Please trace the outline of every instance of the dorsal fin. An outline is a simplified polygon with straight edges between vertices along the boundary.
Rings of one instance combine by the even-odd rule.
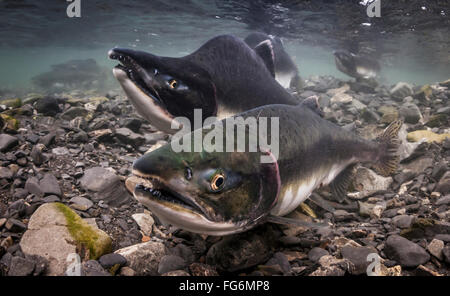
[[[315,112],[317,114],[322,117],[324,117],[324,113],[321,109],[319,104],[319,100],[318,96],[314,95],[303,100],[300,104],[300,106],[304,106]]]
[[[254,50],[261,58],[264,62],[267,68],[274,78],[275,76],[275,57],[273,47],[272,40],[268,39],[261,42],[257,45],[255,46]]]

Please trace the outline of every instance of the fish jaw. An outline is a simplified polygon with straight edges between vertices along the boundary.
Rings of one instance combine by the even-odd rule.
[[[171,202],[169,196],[159,196],[151,193],[154,186],[150,180],[152,178],[142,178],[136,186],[133,193],[135,199],[145,206],[161,220],[174,226],[196,233],[218,236],[228,235],[245,231],[247,228],[238,223],[234,223],[230,221],[214,221],[207,217],[207,210],[194,201],[194,199],[185,195],[182,197],[186,202],[188,199],[192,206],[179,201],[178,203]]]
[[[181,123],[175,120],[173,116],[167,112],[167,109],[162,106],[150,95],[144,92],[137,84],[132,81],[124,70],[117,67],[113,69],[113,74],[120,84],[125,93],[139,115],[143,117],[159,130],[167,133],[172,134],[182,128]],[[179,128],[172,128],[172,126],[177,127]]]

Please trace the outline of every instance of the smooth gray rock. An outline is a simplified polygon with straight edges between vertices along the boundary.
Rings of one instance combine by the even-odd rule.
[[[438,239],[434,239],[428,244],[427,249],[430,254],[434,256],[440,260],[443,260],[443,252],[444,246],[445,246],[443,241]]]
[[[390,235],[386,241],[384,251],[388,258],[394,260],[399,263],[403,267],[416,267],[419,265],[424,264],[430,260],[430,255],[422,247],[415,243],[407,239],[397,235]]]
[[[119,254],[111,253],[112,254],[107,254],[100,257],[98,261],[99,261],[103,268],[108,269],[116,265],[124,266],[127,262],[127,259],[123,256]]]
[[[38,113],[40,113],[47,116],[54,116],[59,113],[61,112],[61,110],[59,106],[58,101],[55,97],[44,97],[35,102],[34,107]]]
[[[24,258],[16,256],[11,259],[10,267],[8,272],[8,276],[28,276],[32,274],[35,267],[35,262],[31,260]]]
[[[119,128],[115,130],[115,135],[122,143],[131,145],[134,147],[138,147],[144,144],[145,142],[145,137],[139,134],[138,134],[127,128]]]
[[[158,266],[163,256],[167,254],[167,250],[163,243],[152,241],[148,242],[134,245],[124,248],[115,251],[116,254],[119,254],[126,258],[127,262],[128,262],[127,266],[134,270],[136,273],[136,275],[151,275],[155,276],[158,275]]]
[[[9,168],[5,167],[0,167],[0,179],[5,179],[10,180],[12,179],[14,175],[12,171]]]
[[[407,83],[403,82],[399,82],[390,90],[390,94],[392,98],[398,101],[402,101],[405,97],[410,96],[413,94],[413,90],[411,85]]]
[[[442,197],[436,201],[436,205],[438,206],[443,205],[449,205],[450,203],[450,195],[445,195],[447,196]]]
[[[158,272],[159,274],[163,274],[171,271],[180,270],[184,269],[187,265],[186,261],[182,258],[178,256],[174,255],[165,255],[161,260],[158,266]]]
[[[447,171],[441,178],[439,182],[436,187],[435,191],[442,192],[440,193],[446,194],[450,193],[450,171]]]
[[[71,207],[73,208],[81,211],[85,211],[89,209],[94,205],[93,202],[86,198],[77,196],[70,199],[69,202],[71,203]]]
[[[82,107],[71,107],[61,115],[61,118],[67,120],[71,120],[79,116],[83,117],[87,115],[89,111]]]
[[[348,246],[344,246],[341,250],[342,257],[352,262],[355,268],[351,270],[351,274],[357,275],[366,274],[368,265],[372,262],[367,260],[368,256],[373,253],[378,254],[377,250],[372,247],[360,247]]]
[[[100,201],[102,200],[110,206],[119,207],[124,204],[130,201],[132,197],[130,195],[118,176],[114,173],[104,168],[100,167],[96,167],[85,170],[83,177],[80,180],[80,184],[82,188],[88,191],[92,191],[96,192],[90,197],[94,201]]]
[[[399,114],[401,118],[404,118],[405,123],[414,124],[418,123],[422,116],[421,112],[418,106],[412,103],[404,103],[399,109]]]
[[[45,174],[43,178],[41,179],[39,183],[42,191],[45,195],[52,195],[61,196],[62,194],[58,181],[54,175],[47,173],[49,174]]]
[[[92,191],[97,192],[107,189],[109,187],[113,186],[115,182],[120,182],[119,177],[111,171],[101,167],[95,167],[86,170],[83,176],[80,180],[80,184],[83,189]]]
[[[221,240],[211,246],[206,255],[206,264],[214,266],[219,270],[223,270],[232,272],[248,268],[266,262],[271,256],[272,250],[275,240],[273,237],[273,233],[267,228],[261,228],[260,230],[264,229],[264,232],[253,231],[247,232],[233,236],[226,236]]]
[[[308,253],[308,257],[310,261],[315,262],[315,263],[319,261],[322,256],[329,255],[329,252],[322,248],[317,247],[313,247]]]
[[[392,222],[395,226],[399,228],[404,229],[411,227],[412,221],[413,223],[414,218],[413,216],[405,215],[399,215],[392,218]]]
[[[39,197],[42,197],[44,194],[39,183],[39,181],[36,177],[32,177],[28,179],[27,180],[25,184],[25,189],[30,193],[35,195]]]
[[[0,152],[6,152],[17,145],[19,143],[17,138],[13,136],[6,134],[0,134]]]
[[[137,214],[133,214],[132,217],[136,222],[139,226],[139,227],[144,234],[145,235],[150,236],[152,232],[153,228],[154,220],[152,216],[148,213],[135,213]]]
[[[448,264],[450,264],[450,246],[446,246],[442,251],[443,257],[444,257],[444,261]]]
[[[84,276],[111,276],[111,274],[106,271],[97,260],[88,260],[82,264],[81,271],[81,275]]]

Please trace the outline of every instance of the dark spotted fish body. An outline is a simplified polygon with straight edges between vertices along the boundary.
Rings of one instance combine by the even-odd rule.
[[[279,118],[279,152],[277,158],[273,152],[262,147],[256,152],[208,152],[204,150],[200,152],[174,152],[170,144],[143,156],[134,163],[133,173],[143,179],[142,183],[137,186],[134,194],[137,199],[151,210],[159,217],[179,227],[195,232],[217,235],[222,235],[244,231],[266,220],[270,215],[283,216],[297,208],[299,204],[307,199],[313,190],[323,185],[330,184],[333,194],[344,195],[355,165],[359,163],[369,163],[379,174],[388,175],[394,172],[398,163],[397,148],[397,134],[402,122],[393,122],[376,141],[365,140],[323,119],[310,109],[303,106],[268,105],[245,112],[239,115],[245,119],[252,118]],[[274,160],[268,164],[260,161],[260,156],[270,156]],[[149,190],[163,192],[164,200],[149,193]],[[206,135],[212,127],[196,131],[189,135],[194,141],[194,133],[200,132]],[[247,129],[247,138],[252,137],[252,129]],[[273,130],[269,129],[268,139],[272,138]],[[223,120],[223,125],[227,127],[227,120]]]
[[[156,56],[146,52],[116,48],[109,51],[109,58],[118,60],[121,64],[114,68],[113,73],[139,114],[160,130],[174,134],[179,129],[171,127],[175,117],[185,117],[192,121],[194,114],[194,109],[202,109],[203,119],[211,116],[215,116],[221,119],[261,106],[271,104],[282,104],[295,105],[299,102],[276,81],[260,55],[243,41],[233,36],[223,34],[208,41],[193,53],[184,57],[176,58]]]
[[[365,57],[348,52],[344,51],[336,51],[334,53],[337,69],[346,74],[357,79],[367,80],[370,79],[374,79],[378,74],[380,70],[380,66],[378,62],[368,57]]]

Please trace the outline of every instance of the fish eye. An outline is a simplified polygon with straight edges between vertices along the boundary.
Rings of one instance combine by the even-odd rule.
[[[154,73],[153,72],[154,76],[158,75],[159,72],[158,69],[155,68],[153,71]]]
[[[187,180],[191,180],[193,175],[192,170],[191,168],[187,167],[186,168],[185,173],[185,177]]]
[[[178,87],[178,83],[177,80],[173,79],[172,78],[169,82],[169,85],[171,89],[176,89]]]
[[[212,191],[217,192],[224,188],[225,181],[225,177],[223,174],[219,173],[220,174],[217,174],[212,178],[210,186],[211,186]]]

